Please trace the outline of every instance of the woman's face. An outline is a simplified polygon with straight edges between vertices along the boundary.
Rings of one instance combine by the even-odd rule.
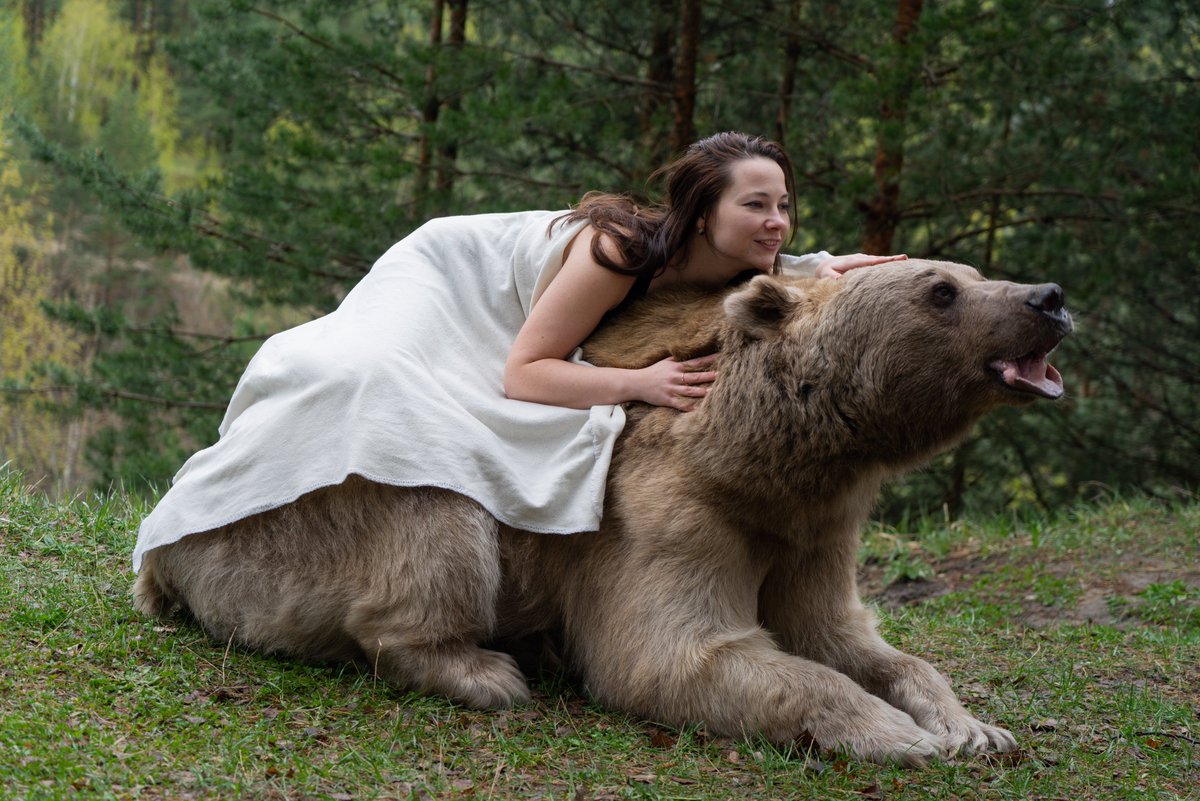
[[[751,158],[736,162],[731,169],[731,184],[721,193],[715,208],[701,220],[709,245],[721,256],[739,265],[729,277],[749,267],[769,274],[787,236],[790,224],[788,213],[790,202],[782,169],[775,161],[765,158]]]

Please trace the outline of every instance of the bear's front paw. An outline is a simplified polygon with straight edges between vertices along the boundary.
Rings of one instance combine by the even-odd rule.
[[[1015,737],[1005,729],[982,723],[960,706],[955,709],[938,709],[914,716],[918,723],[927,730],[942,736],[950,754],[1001,753],[1012,751],[1018,747]]]
[[[824,748],[841,748],[859,758],[881,763],[896,762],[907,767],[921,767],[933,758],[945,756],[949,750],[943,736],[920,727],[909,715],[873,696],[863,707],[839,716],[836,720],[827,720],[813,736]]]
[[[983,723],[966,712],[961,715],[948,720],[942,733],[951,754],[962,753],[966,754],[979,753],[1004,753],[1017,749],[1017,740],[1008,730]]]
[[[1017,748],[1016,739],[1007,730],[985,724],[974,717],[961,705],[947,681],[928,664],[914,659],[909,666],[914,668],[906,678],[892,684],[889,698],[897,707],[906,711],[920,727],[943,738],[950,754],[993,753],[1013,751]]]

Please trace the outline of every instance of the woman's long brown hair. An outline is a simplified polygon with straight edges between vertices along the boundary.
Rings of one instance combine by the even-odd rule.
[[[791,162],[781,146],[770,140],[737,132],[722,132],[691,144],[681,157],[655,172],[649,180],[666,179],[666,198],[659,204],[638,206],[630,196],[595,192],[585,194],[575,209],[559,220],[577,221],[585,220],[598,231],[607,235],[617,248],[620,258],[615,260],[601,247],[601,237],[592,237],[591,253],[596,262],[609,269],[625,275],[653,276],[661,273],[685,247],[699,220],[714,208],[721,194],[732,183],[732,166],[739,161],[755,158],[767,158],[777,163],[783,171],[787,192],[791,199],[789,241],[796,228],[795,189]]]

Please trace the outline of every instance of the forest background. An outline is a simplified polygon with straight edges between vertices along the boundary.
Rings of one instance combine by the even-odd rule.
[[[1057,506],[1101,492],[1128,491],[1171,497],[1192,495],[1200,484],[1200,261],[1200,15],[1193,0],[939,0],[649,0],[642,4],[604,0],[1,0],[0,43],[0,456],[46,490],[69,493],[88,485],[160,491],[191,452],[210,443],[241,369],[268,335],[331,310],[388,246],[434,215],[568,206],[590,188],[654,196],[649,174],[689,142],[714,131],[738,128],[782,140],[796,162],[801,227],[791,250],[906,254],[970,263],[990,277],[1064,285],[1078,330],[1055,355],[1069,390],[1063,402],[992,415],[961,447],[886,495],[882,516]]]

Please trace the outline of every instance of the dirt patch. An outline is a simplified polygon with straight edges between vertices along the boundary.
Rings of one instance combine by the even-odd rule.
[[[1014,621],[1031,628],[1093,624],[1125,627],[1146,624],[1142,614],[1148,603],[1142,595],[1147,588],[1179,582],[1194,596],[1200,593],[1200,572],[1192,566],[1161,559],[1127,554],[1095,554],[1065,553],[1049,559],[1046,554],[1014,551],[990,556],[960,552],[939,560],[929,560],[930,576],[886,581],[886,565],[869,563],[859,569],[859,584],[864,596],[884,608],[894,609],[922,603],[953,592],[976,593],[993,602],[1019,605]]]
[[[913,604],[943,595],[949,591],[946,581],[936,578],[931,579],[921,578],[919,579],[902,579],[889,584],[872,597],[875,601],[887,607],[892,608]]]

